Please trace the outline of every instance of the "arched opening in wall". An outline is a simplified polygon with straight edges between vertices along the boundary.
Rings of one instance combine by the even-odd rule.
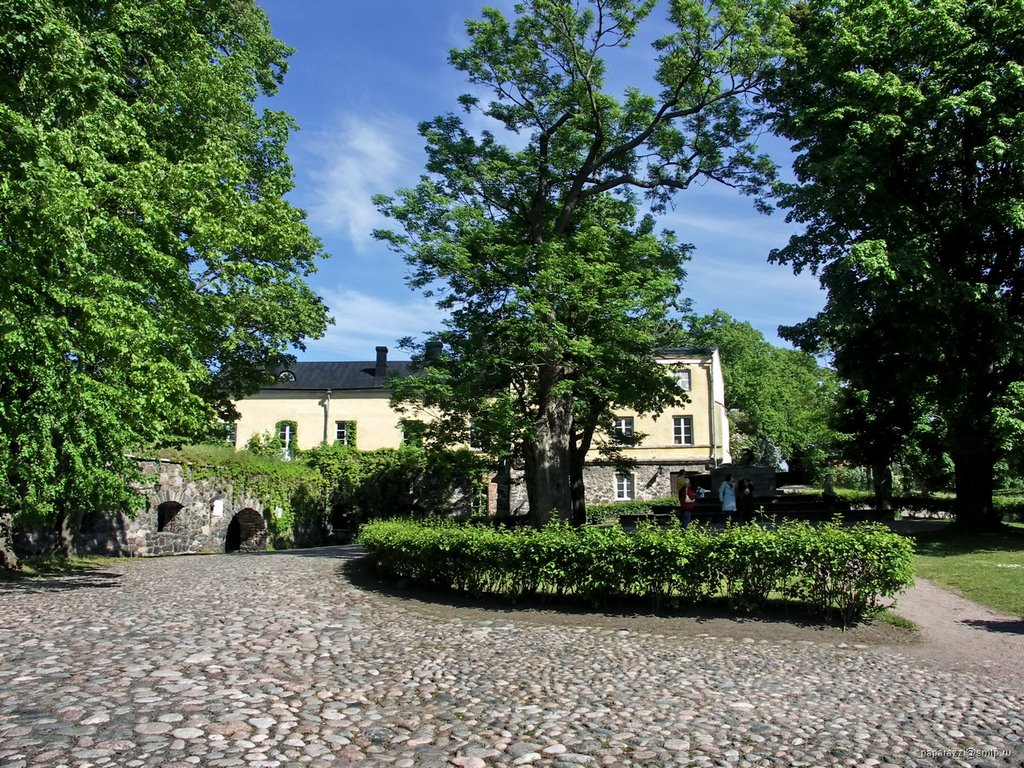
[[[266,525],[261,514],[252,508],[245,508],[236,513],[229,523],[225,543],[225,552],[244,552],[261,551],[266,549],[268,532]]]
[[[167,501],[160,504],[157,510],[157,532],[164,532],[173,533],[180,532],[181,521],[178,516],[183,505],[174,501]]]

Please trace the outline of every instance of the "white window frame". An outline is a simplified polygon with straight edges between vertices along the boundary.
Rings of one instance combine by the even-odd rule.
[[[632,474],[620,473],[616,473],[615,478],[615,497],[617,501],[633,500],[635,497],[635,479]]]
[[[613,433],[616,438],[631,438],[634,434],[634,417],[630,416],[616,416],[614,419]]]
[[[297,427],[288,421],[282,421],[279,425],[278,436],[281,441],[284,451],[290,451],[293,447],[294,442],[297,431]]]
[[[677,384],[680,390],[685,391],[692,391],[692,372],[688,367],[686,369],[680,370],[676,372],[675,376]]]
[[[335,436],[335,442],[346,446],[350,445],[350,437],[348,433],[348,425],[352,422],[349,420],[345,420],[343,421],[336,421]]]
[[[695,445],[693,419],[693,415],[679,415],[673,417],[673,445],[678,446],[691,446]]]

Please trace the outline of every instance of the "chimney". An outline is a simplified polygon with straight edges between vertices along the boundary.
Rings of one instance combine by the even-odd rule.
[[[375,379],[378,384],[383,384],[387,376],[387,361],[388,347],[384,346],[376,346],[376,353]]]
[[[437,362],[441,355],[443,348],[443,343],[439,341],[430,341],[425,344],[425,350],[424,359],[425,363],[429,364]]]

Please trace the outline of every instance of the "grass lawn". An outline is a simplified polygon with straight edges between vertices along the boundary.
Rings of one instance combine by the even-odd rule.
[[[1015,523],[1009,525],[1005,532],[989,534],[963,534],[952,530],[916,535],[915,575],[952,589],[970,600],[1009,614],[1024,616],[1024,524]]]

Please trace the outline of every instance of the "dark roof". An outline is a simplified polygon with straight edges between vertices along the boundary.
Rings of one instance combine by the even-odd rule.
[[[296,362],[285,368],[274,372],[277,378],[275,383],[262,387],[261,390],[366,390],[379,388],[383,383],[375,378],[376,362]],[[411,374],[411,361],[387,361],[388,375],[396,373],[403,378]],[[280,375],[286,371],[294,374],[294,380],[281,380]]]

